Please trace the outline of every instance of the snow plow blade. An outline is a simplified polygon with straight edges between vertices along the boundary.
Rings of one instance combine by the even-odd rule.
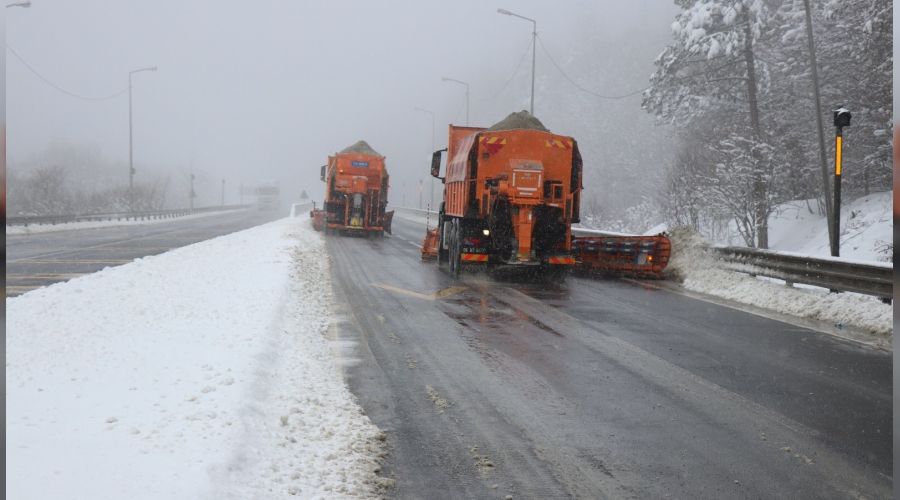
[[[574,254],[580,262],[579,267],[586,270],[609,274],[633,276],[637,277],[663,279],[662,273],[668,263],[671,252],[671,243],[665,233],[654,236],[600,236],[582,237],[574,236],[572,248]]]
[[[437,258],[438,254],[438,228],[433,228],[428,230],[427,230],[425,238],[422,245],[421,256],[422,260],[433,260]]]

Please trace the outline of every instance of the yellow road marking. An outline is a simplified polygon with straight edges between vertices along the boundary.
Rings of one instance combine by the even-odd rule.
[[[32,290],[40,288],[45,285],[26,286],[6,285],[6,295],[15,294],[22,294]]]
[[[435,298],[438,299],[445,298],[462,292],[466,290],[466,287],[458,286],[453,286],[440,290],[434,294]]]
[[[461,292],[467,289],[466,287],[457,286],[445,288],[431,294],[426,294],[400,288],[389,285],[377,283],[373,283],[372,286],[388,291],[424,300],[433,301],[451,296]]]

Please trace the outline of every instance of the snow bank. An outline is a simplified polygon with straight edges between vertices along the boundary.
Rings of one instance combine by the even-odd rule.
[[[313,497],[346,498],[376,496],[378,460],[383,436],[368,420],[345,385],[326,336],[329,320],[330,283],[322,237],[310,229],[308,219],[283,220],[182,248],[7,299],[7,493],[10,498],[157,499]]]
[[[891,306],[881,303],[877,298],[848,293],[833,294],[823,289],[803,287],[794,288],[769,280],[760,279],[725,269],[720,261],[711,254],[707,244],[695,233],[682,229],[671,232],[673,252],[666,271],[669,277],[682,282],[686,289],[798,317],[814,319],[829,322],[839,327],[852,326],[879,335],[892,335],[893,311]]]
[[[136,220],[116,220],[72,222],[57,224],[34,224],[26,226],[14,225],[6,225],[6,235],[16,235],[40,233],[109,227],[154,224],[206,217],[241,211],[247,209],[235,209],[220,211],[199,213],[171,218]]]

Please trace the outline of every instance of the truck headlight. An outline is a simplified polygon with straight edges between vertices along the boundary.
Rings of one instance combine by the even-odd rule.
[[[490,234],[490,230],[488,229],[483,229],[483,231],[482,231],[484,236],[489,236]]]

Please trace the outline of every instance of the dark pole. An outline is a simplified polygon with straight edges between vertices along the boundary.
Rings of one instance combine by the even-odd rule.
[[[831,255],[837,257],[840,255],[840,219],[841,195],[842,161],[843,137],[842,129],[846,126],[850,126],[851,114],[847,109],[842,107],[834,111],[834,124],[836,128],[835,147],[834,193],[834,202],[833,233],[834,237],[831,246]]]
[[[155,71],[158,69],[154,66],[133,70],[129,72],[128,93],[128,98],[129,104],[128,108],[129,112],[129,208],[132,213],[134,210],[134,176],[136,171],[133,165],[133,122],[132,99],[132,75],[139,72],[148,71]]]
[[[532,42],[533,48],[532,67],[531,90],[530,113],[533,117],[534,113],[534,90],[535,86],[536,60],[536,39],[537,35],[536,28],[536,20],[531,20],[533,24],[533,38]]]
[[[817,126],[821,172],[823,185],[822,189],[826,210],[826,216],[830,243],[833,249],[837,238],[833,231],[835,211],[833,207],[831,198],[828,196],[829,186],[823,119],[818,78],[815,47],[813,35],[810,4],[808,0],[804,0],[808,48],[810,56],[810,62]]]
[[[133,119],[132,104],[132,76],[133,72],[129,72],[128,93],[129,129],[129,211],[134,213],[134,191],[133,182],[135,171],[133,164],[133,127],[132,123]]]
[[[513,16],[533,23],[532,42],[532,64],[531,87],[531,92],[530,113],[534,116],[534,98],[535,76],[536,70],[535,66],[536,58],[536,39],[537,35],[536,26],[536,20],[511,12],[501,8],[496,11],[500,14]]]
[[[191,172],[190,177],[190,187],[189,200],[190,210],[193,211],[194,207],[194,200],[195,196],[194,185],[195,176]]]

